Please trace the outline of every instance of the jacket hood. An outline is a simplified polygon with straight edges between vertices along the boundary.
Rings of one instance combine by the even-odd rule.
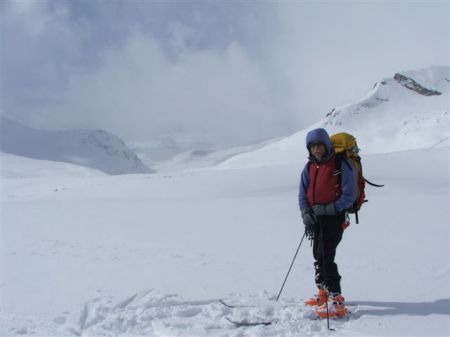
[[[326,130],[322,128],[319,128],[309,131],[306,137],[306,146],[311,157],[311,155],[309,147],[309,143],[320,142],[324,143],[327,151],[326,157],[329,158],[329,157],[333,152],[333,148],[331,140]]]

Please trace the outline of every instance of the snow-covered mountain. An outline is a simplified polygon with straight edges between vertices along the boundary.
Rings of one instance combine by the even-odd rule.
[[[161,136],[151,140],[143,141],[145,142],[139,141],[127,142],[127,146],[135,152],[143,162],[143,163],[159,172],[157,166],[163,163],[164,167],[168,163],[172,162],[178,156],[186,157],[188,152],[198,152],[206,154],[213,152],[216,147],[212,144],[205,142],[192,140],[187,136],[181,133],[174,133]]]
[[[107,132],[100,130],[83,130],[55,131],[41,130],[30,127],[8,117],[4,116],[0,116],[0,151],[12,154],[36,159],[66,162],[97,169],[110,174],[149,173],[155,172],[142,163],[142,162],[133,151],[129,149],[121,139]]]
[[[305,160],[306,155],[305,140],[306,133],[310,130],[319,127],[325,127],[331,134],[345,131],[355,135],[363,154],[386,153],[405,150],[449,146],[450,128],[450,108],[449,103],[450,67],[435,66],[415,71],[402,72],[376,83],[371,91],[358,102],[334,108],[322,120],[308,128],[286,138],[274,141],[257,150],[237,155],[223,162],[219,167],[223,168],[267,166]]]
[[[154,163],[152,167],[160,172],[191,170],[210,168],[218,165],[226,160],[239,154],[251,152],[263,147],[273,141],[272,140],[265,142],[251,145],[234,147],[222,149],[197,149],[184,151],[173,156],[172,158]]]

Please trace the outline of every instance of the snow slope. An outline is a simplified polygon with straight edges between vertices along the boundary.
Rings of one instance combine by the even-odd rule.
[[[277,166],[145,175],[95,176],[60,174],[60,167],[53,167],[55,175],[13,174],[15,164],[20,171],[20,158],[14,158],[1,182],[1,218],[2,230],[0,335],[93,336],[329,336],[325,321],[311,319],[311,311],[302,306],[302,300],[314,293],[311,249],[308,242],[304,242],[280,301],[274,302],[303,231],[297,206],[298,175],[304,163],[291,163]],[[360,212],[360,224],[353,224],[346,231],[337,256],[342,276],[343,293],[353,313],[347,320],[331,320],[334,336],[446,336],[450,335],[449,172],[449,148],[436,148],[365,156],[365,173],[375,181],[387,184],[383,189],[367,188],[368,202]],[[241,320],[274,319],[274,325],[235,329],[225,317]],[[231,309],[217,302],[219,298],[245,306]],[[23,165],[39,167],[42,163],[27,160]]]
[[[84,177],[103,176],[106,174],[100,171],[82,166],[67,163],[42,160],[37,160],[25,157],[17,156],[6,153],[0,152],[0,177],[8,179],[13,178],[24,178],[51,177],[58,175],[65,177],[67,176]]]
[[[274,141],[273,140],[265,142],[246,146],[242,146],[222,149],[210,149],[200,150],[202,149],[184,151],[176,155],[171,158],[154,163],[152,167],[156,169],[159,172],[168,172],[189,171],[201,169],[211,169],[230,158],[242,153],[247,153],[255,151]]]
[[[38,159],[65,162],[93,168],[111,174],[142,173],[151,173],[153,171],[143,164],[139,158],[125,145],[121,139],[107,132],[99,130],[93,130],[51,131],[34,129],[10,118],[0,115],[0,151],[16,155]]]
[[[251,151],[237,155],[223,162],[222,168],[256,167],[281,164],[291,162],[297,158],[300,162],[306,153],[305,143],[306,133],[312,129],[320,127],[326,128],[330,134],[341,132],[349,132],[355,135],[363,154],[386,153],[390,152],[446,146],[450,146],[450,105],[449,101],[450,75],[450,67],[441,67],[435,66],[415,71],[402,72],[376,83],[371,91],[358,102],[335,108],[327,114],[325,118],[308,128],[283,139],[274,141],[255,151]]]

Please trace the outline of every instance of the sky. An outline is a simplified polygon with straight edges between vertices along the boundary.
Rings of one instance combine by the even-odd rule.
[[[150,142],[163,137],[173,137],[211,144],[218,147],[250,144],[276,137],[287,136],[316,122],[336,106],[354,102],[370,91],[374,83],[401,71],[415,70],[434,65],[449,65],[450,22],[449,1],[194,1],[14,0],[0,1],[0,50],[1,112],[35,127],[58,129],[96,128],[110,131],[128,142]]]

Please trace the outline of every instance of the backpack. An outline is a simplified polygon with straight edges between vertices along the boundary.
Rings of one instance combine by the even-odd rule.
[[[351,207],[346,211],[349,213],[354,213],[356,218],[356,223],[358,223],[358,211],[364,203],[368,201],[365,197],[365,183],[378,187],[382,187],[385,185],[378,185],[370,182],[364,178],[362,169],[361,158],[359,155],[359,149],[355,137],[350,134],[344,132],[335,134],[330,137],[335,152],[337,164],[336,165],[339,171],[343,161],[351,170],[355,169],[357,178],[357,198]]]

